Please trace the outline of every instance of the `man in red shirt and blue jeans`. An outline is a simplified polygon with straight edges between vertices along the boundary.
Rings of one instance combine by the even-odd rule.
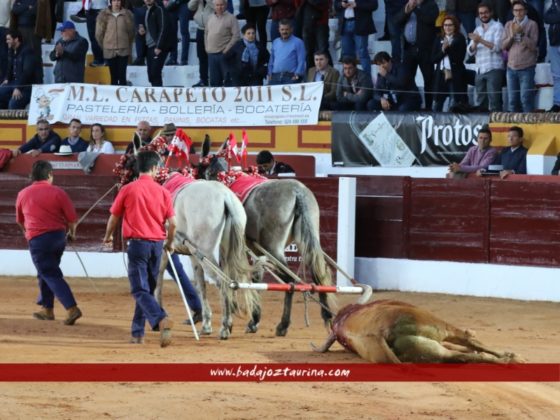
[[[67,311],[67,316],[63,324],[72,325],[83,315],[77,305],[71,290],[59,266],[66,244],[67,230],[69,239],[75,238],[77,216],[73,205],[67,193],[60,188],[53,185],[53,169],[50,163],[42,159],[33,163],[31,177],[33,183],[18,193],[16,204],[16,222],[22,229],[29,244],[30,253],[38,274],[40,293],[39,303],[43,306],[42,310],[33,314],[36,319],[43,320],[54,320],[54,296],[60,301]]]
[[[161,347],[167,347],[171,342],[171,334],[172,322],[156,300],[153,294],[155,289],[163,248],[173,253],[173,241],[176,227],[175,216],[170,193],[153,179],[162,160],[156,152],[147,151],[137,154],[137,163],[140,174],[139,178],[121,189],[110,210],[111,215],[108,221],[104,241],[107,245],[112,243],[114,231],[120,219],[123,218],[123,237],[127,240],[128,274],[132,294],[136,303],[131,329],[132,336],[131,343],[142,344],[146,319],[154,330],[159,327]],[[168,222],[167,233],[165,226],[166,220]]]

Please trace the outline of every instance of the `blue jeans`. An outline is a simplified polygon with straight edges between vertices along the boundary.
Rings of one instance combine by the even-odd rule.
[[[344,20],[341,41],[341,50],[342,57],[349,56],[356,57],[356,51],[363,71],[370,75],[371,73],[371,59],[368,50],[368,35],[355,35],[355,21],[351,20]]]
[[[188,61],[188,57],[190,41],[189,24],[191,17],[191,12],[188,8],[188,3],[181,3],[176,11],[169,14],[172,25],[174,31],[177,32],[177,20],[178,20],[181,36],[181,42],[182,46],[180,64],[186,64]],[[170,60],[177,61],[178,57],[177,45],[176,43],[170,52]]]
[[[392,52],[391,53],[393,59],[397,62],[401,62],[402,58],[402,43],[401,38],[403,34],[403,25],[395,22],[395,16],[388,16],[387,26],[390,38]]]
[[[191,310],[196,313],[202,311],[202,307],[200,299],[196,290],[190,281],[185,271],[181,262],[178,254],[174,253],[171,256],[172,261],[177,273],[181,287],[185,295],[188,304]],[[177,281],[169,262],[166,268],[168,272],[177,283]]]
[[[476,13],[474,12],[456,12],[456,16],[460,21],[467,34],[474,32],[474,31],[476,27]]]
[[[136,33],[135,36],[135,42],[136,58],[141,61],[145,60],[146,55],[146,51],[145,36],[140,35],[138,32],[139,25],[145,25],[145,17],[146,9],[143,7],[135,7],[133,9],[135,28]]]
[[[69,285],[65,280],[62,272],[59,266],[66,244],[66,232],[62,230],[45,233],[34,238],[29,241],[29,248],[33,262],[38,272],[38,281],[40,292],[40,296],[38,303],[47,308],[53,308],[54,304],[54,297],[56,297],[66,309],[77,305]]]
[[[100,10],[95,9],[91,9],[86,12],[86,21],[88,36],[90,43],[92,52],[96,63],[100,63],[104,62],[103,52],[101,48],[96,40],[95,36],[96,24],[97,18]]]
[[[128,274],[131,293],[136,302],[134,314],[132,322],[131,331],[133,337],[142,337],[144,333],[146,319],[152,328],[156,327],[162,319],[166,317],[166,313],[157,302],[153,294],[155,289],[161,259],[161,255],[163,247],[163,241],[153,241],[134,239],[130,239],[128,243],[127,253],[129,262],[128,267]]]
[[[553,89],[553,105],[560,105],[560,46],[550,46],[548,52],[548,56],[550,60],[552,77],[554,86]]]
[[[0,87],[0,109],[24,109],[30,101],[31,93],[31,87],[19,87],[16,83],[12,81],[7,84]],[[22,94],[22,99],[16,99],[12,98],[13,90],[17,87]]]
[[[477,74],[475,79],[476,97],[476,105],[493,112],[501,112],[503,107],[502,96],[502,86],[504,73],[504,69],[495,69],[482,74]]]
[[[534,88],[535,66],[534,66],[520,70],[507,69],[507,82],[508,104],[508,112],[533,112],[535,108],[535,92]]]
[[[223,53],[209,53],[208,56],[209,78],[210,86],[215,87],[225,86],[229,86],[229,77],[228,66],[224,58]]]

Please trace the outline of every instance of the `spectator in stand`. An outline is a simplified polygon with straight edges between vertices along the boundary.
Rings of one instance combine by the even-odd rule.
[[[383,111],[391,111],[391,110],[403,112],[417,111],[420,109],[422,101],[421,97],[413,77],[408,73],[408,69],[401,63],[392,59],[388,53],[383,51],[376,54],[372,62],[377,65],[378,74],[372,99],[368,102],[368,110]]]
[[[314,64],[313,52],[317,50],[328,52],[329,46],[328,42],[329,34],[329,25],[328,27],[329,12],[332,7],[332,0],[294,0],[296,10],[294,31],[296,36],[303,40],[306,53],[306,66],[311,68]]]
[[[238,22],[235,16],[226,10],[226,0],[214,0],[214,14],[210,15],[205,30],[205,46],[208,57],[210,86],[214,87],[219,86],[231,86],[229,70],[224,56],[233,46],[240,39]]]
[[[497,155],[497,149],[490,146],[492,139],[492,134],[490,128],[486,125],[479,130],[477,138],[477,145],[470,147],[465,156],[460,163],[453,163],[449,165],[449,172],[447,178],[464,178],[469,174],[488,169],[488,166],[493,163]]]
[[[246,23],[241,30],[243,36],[225,55],[226,62],[230,70],[233,86],[261,86],[268,72],[268,66],[269,54],[266,48],[256,41],[256,31],[254,26]]]
[[[56,42],[55,47],[50,54],[50,59],[56,63],[54,69],[55,83],[84,83],[85,61],[89,45],[88,41],[79,35],[75,28],[75,24],[70,21],[67,21],[57,28],[61,33],[61,37]]]
[[[80,136],[82,127],[81,121],[78,119],[72,119],[69,124],[68,128],[69,136],[62,140],[60,146],[66,145],[70,146],[72,150],[72,153],[78,153],[84,151],[86,151],[88,147],[88,143]]]
[[[188,6],[191,11],[195,11],[193,20],[194,19],[198,26],[196,36],[196,43],[197,55],[199,63],[199,74],[200,80],[192,87],[203,87],[209,85],[208,76],[209,75],[208,68],[208,56],[206,52],[204,40],[205,28],[209,18],[214,13],[214,5],[213,0],[189,0]]]
[[[476,18],[478,5],[481,0],[457,0],[455,6],[455,14],[467,34],[471,33],[475,30],[476,24]]]
[[[265,0],[241,0],[244,6],[244,13],[247,23],[255,28],[258,33],[258,41],[262,46],[267,47],[267,34],[266,25],[270,9]]]
[[[335,0],[335,9],[338,13],[339,27],[341,35],[341,57],[358,57],[363,71],[371,75],[371,60],[369,55],[368,44],[369,35],[376,33],[375,25],[373,21],[372,14],[378,7],[378,0]]]
[[[22,34],[24,43],[31,47],[37,63],[37,71],[38,79],[37,83],[43,83],[43,66],[41,42],[43,38],[49,43],[52,38],[55,24],[52,20],[51,10],[49,4],[49,0],[16,0],[13,4],[10,25],[10,29],[18,29]]]
[[[266,0],[267,5],[270,6],[271,12],[271,21],[270,30],[271,42],[273,42],[276,38],[280,37],[279,27],[280,21],[285,19],[291,22],[293,28],[295,24],[295,15],[296,11],[295,7],[294,0]]]
[[[529,1],[529,2],[522,0],[525,4],[526,8],[526,14],[529,19],[534,21],[537,25],[538,29],[538,53],[537,62],[539,63],[544,62],[547,55],[547,48],[546,31],[544,26],[543,13],[538,11],[545,7],[543,6],[535,5],[536,2],[540,2],[542,0],[537,0],[533,2]],[[511,20],[513,17],[513,1],[515,0],[510,0],[512,5],[508,11],[508,20]]]
[[[289,165],[275,160],[271,152],[267,150],[262,150],[264,151],[259,152],[256,158],[256,161],[259,173],[264,175],[273,176],[280,174],[287,173],[291,173],[295,175],[295,170]]]
[[[139,149],[143,146],[148,145],[152,140],[151,136],[152,128],[148,121],[140,121],[137,125],[134,138],[132,142],[128,145],[124,154],[128,154],[132,153],[136,154]]]
[[[109,67],[111,78],[111,85],[127,86],[127,67],[131,51],[131,47],[135,37],[134,24],[134,18],[132,12],[124,7],[126,0],[109,0],[109,7],[100,12],[97,19],[96,35],[96,39],[103,51],[103,56]]]
[[[0,81],[3,81],[6,77],[7,68],[8,60],[8,48],[5,40],[10,27],[10,22],[11,8],[14,0],[10,0],[1,2],[0,3]]]
[[[91,152],[106,154],[111,154],[115,153],[114,148],[111,142],[105,139],[105,128],[102,124],[96,123],[91,126],[90,139],[90,143],[86,151]]]
[[[357,69],[356,60],[352,57],[345,57],[342,59],[343,67],[343,72],[338,82],[336,95],[337,99],[336,110],[350,110],[361,111],[366,110],[368,101],[372,98],[373,87],[371,75],[367,74],[362,70]]]
[[[163,0],[163,4],[170,16],[171,30],[175,35],[180,28],[181,38],[181,56],[179,61],[178,58],[178,43],[173,44],[166,65],[175,65],[179,64],[183,66],[188,64],[188,57],[190,41],[189,24],[191,17],[191,13],[188,6],[188,0]]]
[[[329,110],[333,109],[336,98],[336,88],[340,75],[338,71],[328,64],[328,54],[322,51],[317,51],[314,55],[315,66],[309,69],[307,76],[307,82],[313,82],[322,81],[324,82],[323,95],[321,103],[321,110]]]
[[[438,8],[434,0],[409,0],[396,16],[396,22],[404,26],[403,32],[404,40],[404,47],[402,59],[410,74],[415,75],[418,67],[420,68],[424,82],[424,106],[427,110],[432,108],[432,93],[433,63],[432,58],[430,53],[432,49],[436,35],[435,21],[438,16]]]
[[[20,154],[29,152],[31,156],[35,157],[42,153],[53,153],[58,151],[61,141],[59,135],[52,130],[48,121],[43,119],[37,121],[37,133],[27,142],[17,149],[13,151],[13,156],[16,157]]]
[[[522,128],[513,125],[509,130],[507,136],[510,147],[504,148],[499,155],[495,163],[503,166],[503,170],[501,170],[500,175],[502,179],[506,178],[509,174],[527,174],[526,158],[528,150],[522,144],[524,140],[523,136],[524,134]]]
[[[450,96],[450,107],[460,104],[468,104],[466,70],[464,63],[466,51],[466,42],[465,38],[460,31],[460,24],[455,16],[445,16],[443,23],[441,36],[436,38],[432,50],[432,59],[435,65],[435,70],[433,78],[434,102],[433,109],[437,112],[442,112],[446,97]]]
[[[553,168],[551,172],[551,175],[559,175],[560,173],[560,154],[558,154]]]
[[[146,47],[147,55],[146,55],[148,78],[152,86],[157,87],[163,86],[162,71],[168,54],[173,44],[177,42],[176,33],[172,33],[167,12],[154,0],[144,0],[146,10],[145,17],[144,26],[139,28],[139,34],[143,36]]]
[[[560,11],[559,2],[556,0],[552,0],[551,4],[544,16],[544,20],[549,26],[548,32],[549,42],[548,56],[550,60],[550,66],[553,79],[553,88],[554,92],[553,97],[553,105],[549,111],[550,112],[560,112]]]
[[[385,38],[388,34],[391,44],[391,52],[394,62],[401,62],[402,56],[402,47],[403,25],[397,20],[397,16],[407,3],[407,0],[390,0],[385,2],[385,17],[386,21],[385,26],[388,33],[384,34]]]
[[[503,25],[499,22],[493,19],[493,12],[491,8],[487,3],[483,2],[478,7],[478,12],[481,25],[477,27],[473,33],[469,33],[470,42],[467,51],[468,55],[476,57],[477,73],[475,78],[476,96],[476,105],[482,109],[490,110],[492,112],[502,112],[502,86],[504,78],[504,65],[501,47],[501,43],[504,31]]]
[[[300,83],[304,80],[306,68],[306,54],[303,41],[299,38],[293,35],[293,28],[292,23],[288,20],[281,20],[279,28],[280,34],[280,38],[275,39],[272,44],[271,53],[268,69],[268,85],[279,85],[295,83]]]
[[[6,76],[0,85],[0,109],[24,109],[30,101],[32,84],[38,83],[42,83],[41,75],[43,71],[39,67],[34,54],[29,46],[24,46],[21,32],[14,30],[7,33],[5,41],[9,49],[7,72]]]
[[[527,12],[526,5],[522,0],[517,0],[513,2],[514,19],[506,23],[504,34],[502,41],[502,48],[508,52],[507,73],[508,112],[532,112],[535,107],[535,88],[534,84],[535,70],[537,59],[538,28],[536,23],[527,17]]]
[[[33,163],[31,177],[33,183],[18,193],[16,201],[16,220],[28,241],[31,257],[37,271],[40,293],[39,304],[43,307],[40,311],[33,313],[33,317],[39,320],[51,321],[55,319],[53,308],[55,296],[68,312],[63,324],[72,326],[82,315],[70,288],[63,276],[60,266],[61,259],[65,249],[67,237],[72,240],[76,237],[77,216],[73,205],[68,195],[61,189],[53,185],[53,169],[51,164],[43,159]]]

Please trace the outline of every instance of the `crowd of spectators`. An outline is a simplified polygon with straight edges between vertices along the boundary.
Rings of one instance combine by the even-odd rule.
[[[93,56],[92,66],[109,65],[112,85],[126,85],[126,67],[136,55],[133,65],[147,65],[148,80],[152,86],[163,86],[162,71],[164,65],[187,65],[190,36],[187,25],[192,18],[197,24],[196,42],[200,79],[194,86],[228,86],[295,83],[322,79],[327,86],[321,108],[336,110],[412,110],[475,109],[492,111],[531,112],[535,107],[535,67],[549,57],[554,83],[554,111],[560,111],[560,14],[556,0],[545,10],[545,0],[385,0],[385,39],[390,41],[391,51],[382,51],[373,58],[378,73],[372,78],[371,70],[370,37],[377,32],[372,15],[379,7],[379,0],[240,0],[240,15],[235,16],[229,0],[88,0],[80,12],[71,16],[73,21],[87,23],[88,40],[77,32],[73,22],[65,21],[57,29],[60,33],[50,54],[55,64],[55,82],[82,82],[84,78],[85,56],[89,42]],[[0,36],[6,40],[0,47],[0,108],[21,109],[29,102],[30,85],[42,82],[41,40],[49,41],[55,33],[54,23],[59,17],[62,0],[5,0],[0,7]],[[328,17],[338,17],[338,32],[341,48],[338,57],[330,57]],[[423,99],[418,103],[419,92],[411,82],[419,69],[423,77]],[[469,104],[468,85],[475,85],[475,101]],[[501,92],[507,86],[507,103],[504,109]],[[270,45],[265,23],[271,18]],[[320,59],[321,68],[315,68],[317,57],[326,57],[326,64]],[[333,61],[341,64],[341,74],[334,68]],[[240,18],[247,20],[241,31],[238,23]],[[464,64],[475,61],[474,71]],[[179,31],[182,47],[178,57]],[[544,24],[548,24],[548,41]]]

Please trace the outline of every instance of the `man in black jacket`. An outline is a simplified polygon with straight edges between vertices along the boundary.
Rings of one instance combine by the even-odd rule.
[[[163,86],[162,75],[162,70],[167,56],[173,44],[177,42],[176,34],[172,33],[169,18],[166,11],[154,0],[144,0],[146,10],[144,26],[138,28],[138,33],[143,36],[146,47],[146,54],[148,78],[152,86]]]
[[[250,24],[246,24],[241,28],[242,37],[224,56],[230,69],[233,86],[259,86],[263,84],[263,79],[267,76],[268,68],[269,54],[266,48],[263,48],[260,44],[256,42],[256,28]]]
[[[9,50],[7,75],[0,85],[0,109],[24,109],[30,101],[31,91],[31,85],[35,83],[40,83],[40,77],[39,70],[36,60],[35,55],[30,47],[23,45],[23,39],[21,33],[16,30],[7,32],[6,40]]]
[[[372,62],[377,65],[378,71],[378,76],[375,85],[373,97],[368,103],[368,110],[383,111],[398,111],[402,112],[413,111],[418,111],[421,106],[421,97],[414,81],[414,76],[410,74],[405,66],[401,63],[393,61],[390,55],[383,51],[376,54]]]
[[[404,41],[403,62],[410,74],[415,75],[419,66],[424,80],[425,102],[424,107],[431,110],[432,104],[432,89],[433,63],[431,59],[431,53],[436,33],[435,21],[439,13],[438,7],[434,0],[409,0],[405,6],[396,17],[398,23],[404,25]]]
[[[69,21],[65,21],[57,30],[61,31],[61,38],[57,40],[54,50],[50,54],[51,60],[56,62],[54,69],[55,83],[84,83],[85,63],[85,59],[89,45],[87,40],[78,34],[73,23]]]

